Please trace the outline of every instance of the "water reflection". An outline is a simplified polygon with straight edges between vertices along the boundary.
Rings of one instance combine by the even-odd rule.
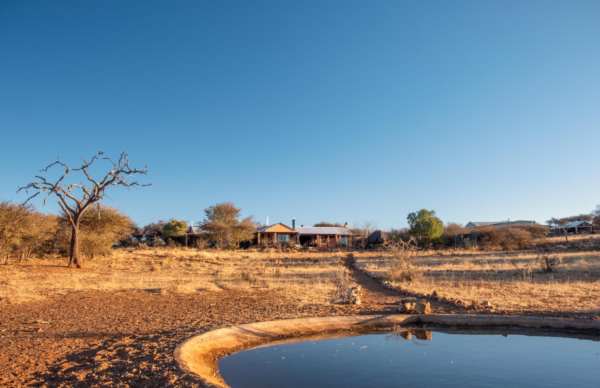
[[[432,332],[425,330],[416,330],[412,331],[408,329],[407,331],[395,332],[389,335],[389,339],[396,340],[404,340],[413,341],[413,335],[416,339],[424,341],[428,341],[432,340]]]

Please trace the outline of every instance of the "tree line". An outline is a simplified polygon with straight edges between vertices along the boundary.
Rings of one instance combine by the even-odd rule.
[[[58,159],[39,172],[34,181],[18,189],[33,193],[22,205],[4,201],[0,203],[0,262],[6,262],[13,256],[21,260],[34,254],[41,255],[54,252],[66,253],[69,257],[69,266],[81,267],[80,252],[89,257],[108,252],[115,242],[120,241],[122,245],[131,244],[131,235],[150,234],[175,239],[183,236],[187,226],[185,222],[176,220],[162,221],[148,225],[142,229],[135,226],[130,218],[119,210],[101,202],[106,196],[106,190],[114,185],[128,188],[150,186],[131,179],[147,174],[147,169],[130,168],[128,154],[124,150],[115,162],[100,151],[88,161],[82,158],[83,164],[72,168]],[[236,248],[252,240],[254,231],[261,226],[252,216],[241,219],[241,210],[232,203],[224,202],[205,209],[205,219],[199,226],[202,231],[201,244],[207,243],[220,248]],[[422,209],[407,216],[409,229],[393,229],[388,232],[393,241],[416,239],[419,245],[428,246],[448,243],[444,236],[457,235],[463,226],[451,223],[445,227],[433,210]],[[519,241],[540,233],[539,228],[494,228],[502,231],[479,229],[483,241]],[[40,194],[44,196],[43,205],[51,196],[62,210],[60,215],[46,215],[36,210],[29,202]],[[560,226],[572,221],[589,221],[600,227],[600,205],[590,214],[548,220],[549,225]],[[368,221],[354,232],[362,236],[363,242],[367,239],[369,232],[375,230],[376,223]],[[92,165],[103,161],[109,168],[104,176],[92,177]],[[45,174],[56,167],[64,169],[63,173],[55,180],[48,179]],[[320,222],[314,226],[342,226],[338,223]],[[85,179],[71,177],[70,173],[77,173]]]
[[[14,203],[7,201],[0,201],[0,262],[6,264],[12,259],[20,261],[32,256],[41,257],[52,254],[68,255],[71,247],[72,226],[66,214],[53,215],[40,212],[32,205],[26,205]],[[91,258],[95,256],[109,253],[115,242],[126,240],[130,234],[134,225],[130,217],[114,207],[99,203],[83,215],[79,222],[79,247],[83,255]]]
[[[225,249],[237,248],[253,239],[255,230],[263,226],[251,216],[242,218],[241,214],[242,210],[230,202],[224,202],[209,207],[204,210],[205,216],[204,220],[196,225],[200,233],[194,241],[194,245],[200,248],[210,246]],[[167,221],[161,220],[147,225],[141,228],[135,227],[131,234],[141,242],[144,236],[153,236],[172,245],[178,245],[184,243],[184,236],[188,226],[185,221],[172,219]]]

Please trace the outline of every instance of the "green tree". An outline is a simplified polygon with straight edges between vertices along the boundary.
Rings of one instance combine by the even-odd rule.
[[[442,234],[444,229],[443,226],[443,222],[438,218],[433,210],[429,211],[425,209],[419,210],[421,211],[410,213],[407,217],[408,223],[410,227],[409,233],[414,236],[420,237],[424,237],[427,243],[439,238]]]
[[[187,224],[185,221],[171,220],[165,224],[162,229],[162,233],[165,237],[169,237],[173,238],[185,236],[184,235],[187,228]]]

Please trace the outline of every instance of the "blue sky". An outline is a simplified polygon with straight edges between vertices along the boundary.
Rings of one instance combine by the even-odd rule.
[[[15,190],[57,157],[72,164],[101,150],[115,158],[126,145],[134,167],[147,165],[152,186],[136,190],[114,189],[108,202],[123,209],[141,225],[160,219],[202,220],[204,207],[230,200],[261,221],[289,223],[293,216],[304,226],[323,220],[353,223],[368,219],[377,221],[382,228],[405,226],[407,213],[424,208],[435,209],[444,222],[492,221],[510,218],[544,221],[550,217],[590,212],[600,201],[600,173],[597,156],[600,138],[600,1],[286,1],[103,1],[2,1],[0,7],[0,198],[20,202],[27,197]],[[58,212],[56,204],[47,204],[45,211]]]

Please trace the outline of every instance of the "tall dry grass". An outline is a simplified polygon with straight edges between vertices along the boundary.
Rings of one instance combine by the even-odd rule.
[[[74,291],[119,291],[177,293],[192,293],[206,291],[237,290],[241,291],[273,289],[295,299],[299,303],[327,304],[344,302],[351,284],[349,272],[341,263],[344,253],[299,253],[231,251],[218,252],[189,249],[165,249],[138,251],[117,250],[111,255],[86,261],[83,270],[65,269],[65,258],[30,259],[19,264],[0,266],[0,298],[5,302],[14,303],[44,298],[49,295],[62,294]]]
[[[526,311],[557,312],[600,313],[600,251],[558,252],[541,252],[534,251],[506,252],[457,251],[453,252],[421,252],[411,260],[412,264],[418,267],[422,275],[405,281],[395,280],[397,284],[425,294],[435,291],[446,296],[476,302],[489,301],[500,310],[522,312]],[[384,276],[394,269],[395,261],[393,255],[384,252],[355,254],[359,266]],[[558,264],[549,273],[544,270],[542,256],[546,256]]]

